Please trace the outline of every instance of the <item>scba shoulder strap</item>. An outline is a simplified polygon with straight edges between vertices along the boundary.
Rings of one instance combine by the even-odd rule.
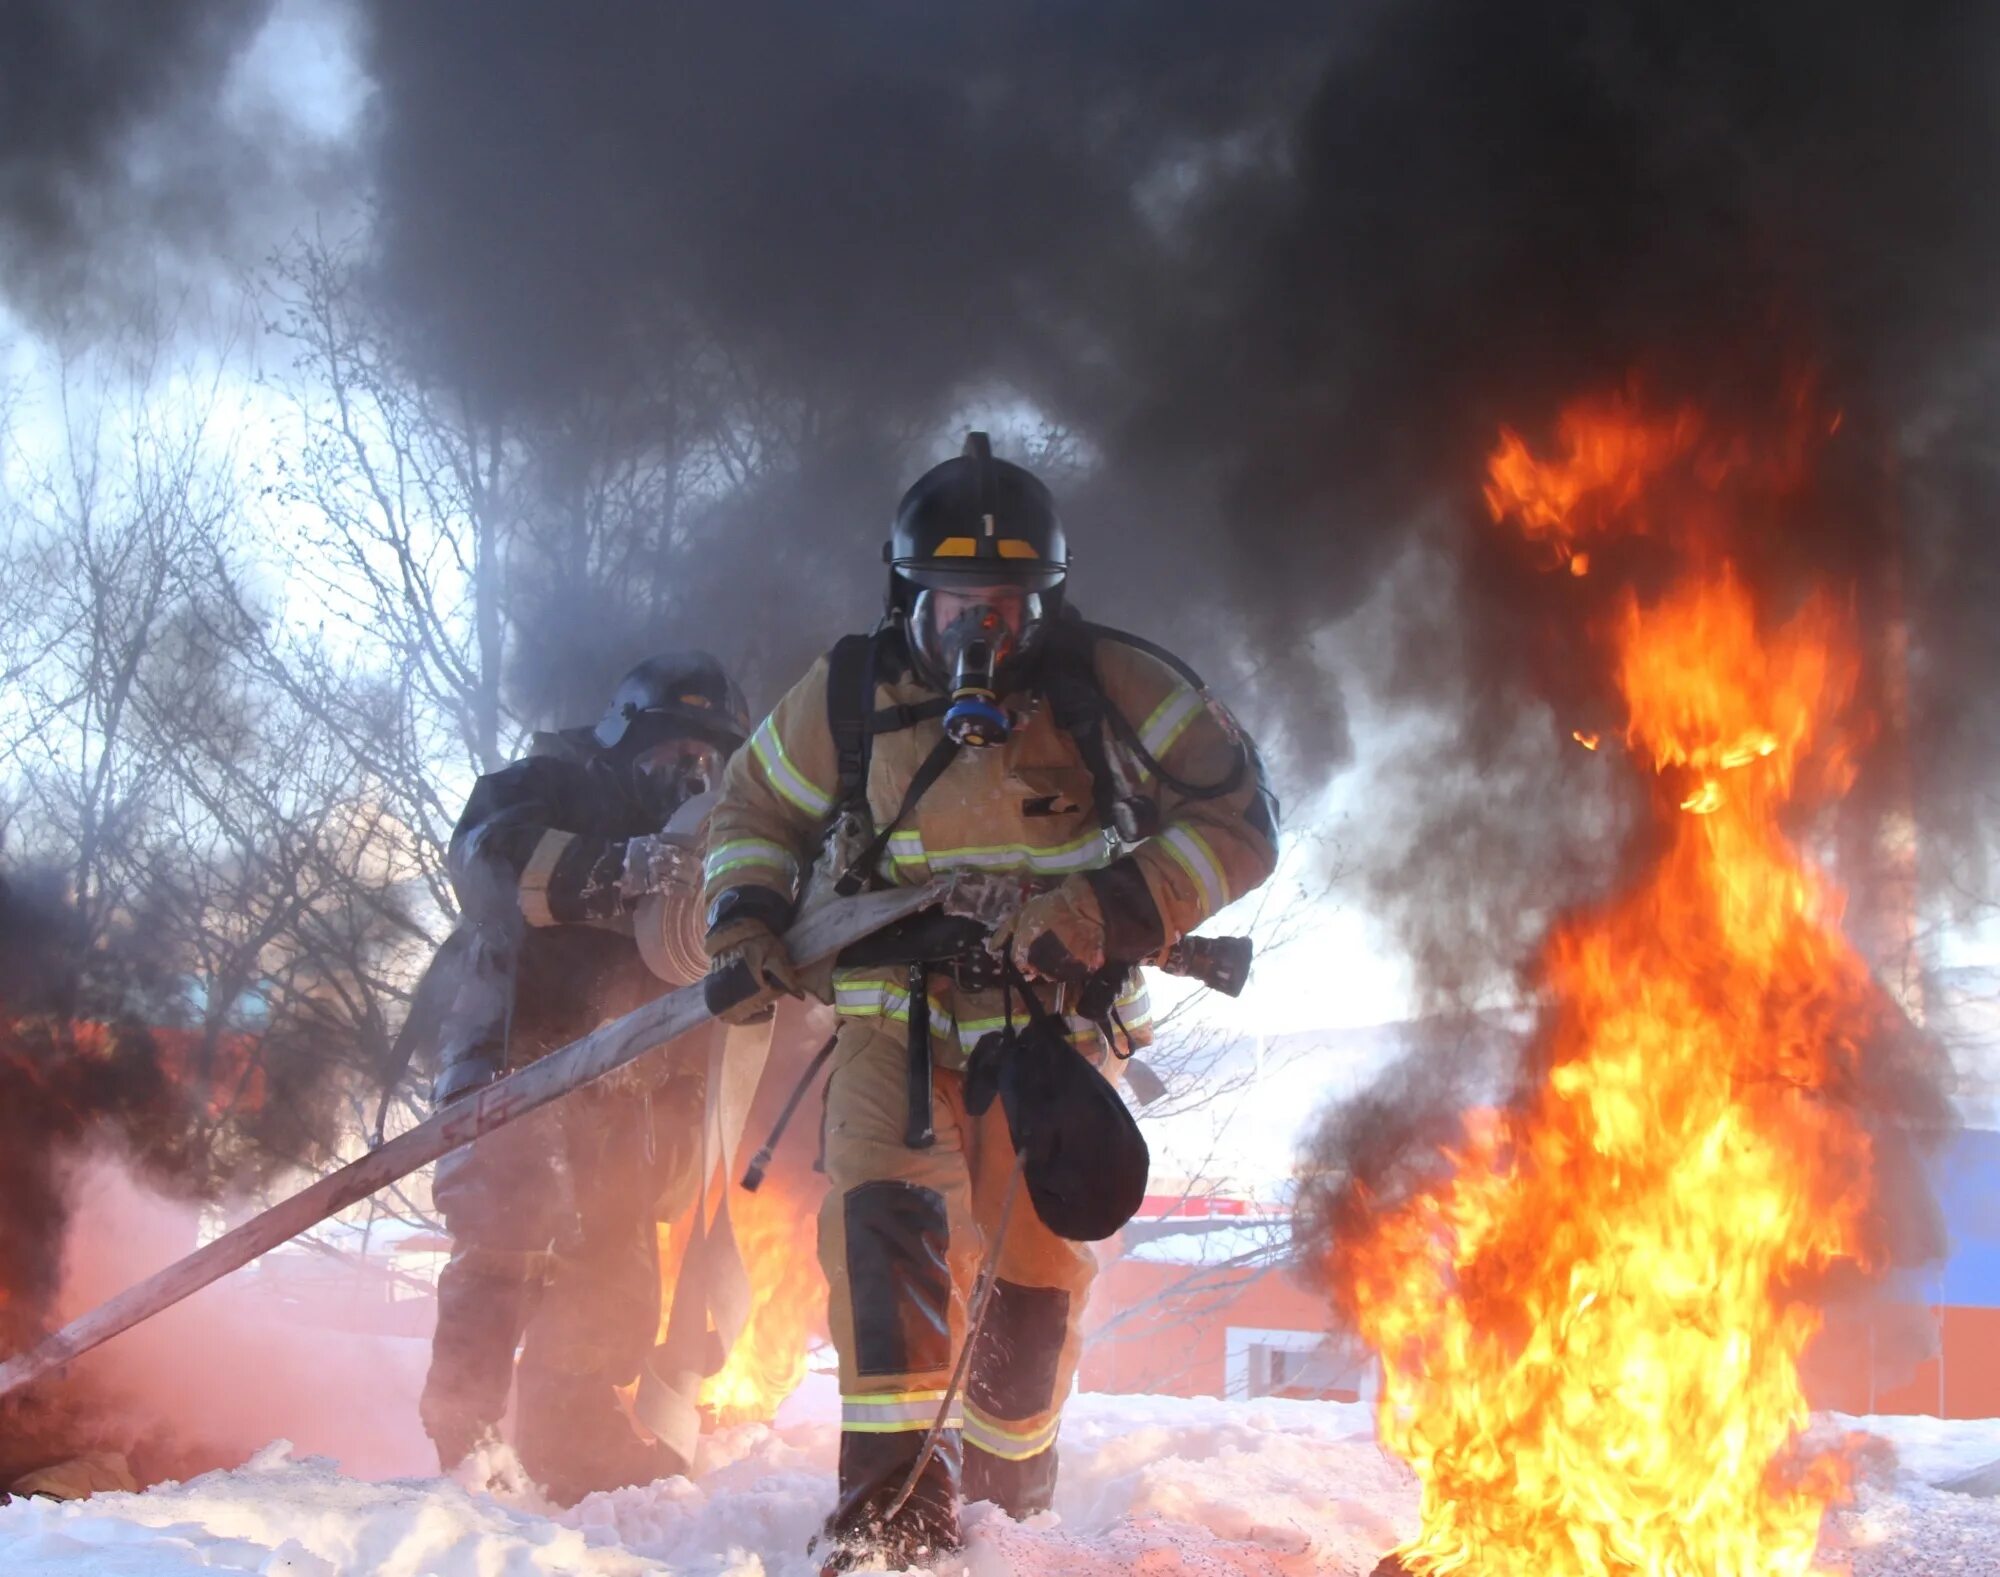
[[[872,740],[870,727],[875,687],[877,633],[853,633],[839,639],[828,654],[827,712],[829,729],[836,753],[837,779],[834,801],[837,814],[859,796],[864,800]]]
[[[899,632],[887,623],[871,633],[845,636],[829,651],[827,701],[829,730],[836,751],[836,784],[830,824],[849,821],[868,842],[836,879],[835,892],[848,896],[864,888],[893,835],[952,760],[957,747],[948,737],[940,740],[909,783],[900,806],[887,825],[875,830],[866,796],[873,741],[876,735],[904,730],[929,717],[941,716],[950,702],[942,696],[921,703],[877,709],[874,704],[879,675],[892,669],[897,652],[889,643],[900,640]]]

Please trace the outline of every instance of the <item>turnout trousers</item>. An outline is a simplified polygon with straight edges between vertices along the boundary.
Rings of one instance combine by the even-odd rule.
[[[432,1359],[419,1409],[446,1471],[498,1430],[512,1389],[515,1402],[515,1443],[524,1469],[561,1504],[595,1490],[648,1481],[686,1465],[662,1462],[634,1430],[616,1389],[634,1379],[656,1333],[662,1291],[655,1223],[687,1205],[694,1191],[703,1081],[677,1077],[649,1092],[611,1099],[587,1090],[475,1141],[438,1163],[432,1194],[454,1243],[440,1279]]]
[[[831,1186],[819,1220],[818,1252],[829,1284],[829,1323],[841,1366],[842,1418],[839,1502],[826,1531],[839,1544],[898,1552],[956,1548],[958,1501],[989,1499],[1016,1517],[1047,1507],[1055,1487],[1057,1426],[1079,1359],[1081,1315],[1098,1264],[1088,1245],[1059,1238],[1038,1220],[1024,1184],[1018,1189],[981,1338],[949,1428],[894,1528],[882,1526],[882,1514],[901,1488],[944,1397],[965,1336],[974,1281],[1001,1212],[1014,1155],[1002,1102],[975,1119],[964,1107],[962,1072],[938,1067],[933,1074],[935,1144],[923,1149],[907,1145],[909,1055],[903,1026],[890,1019],[843,1018],[825,1093],[825,1158]]]

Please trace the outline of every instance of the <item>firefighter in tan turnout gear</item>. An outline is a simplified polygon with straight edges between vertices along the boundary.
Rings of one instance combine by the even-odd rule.
[[[845,886],[917,883],[965,868],[1020,877],[1026,897],[984,948],[940,962],[846,963],[825,983],[841,1018],[826,1091],[825,1154],[831,1185],[818,1230],[844,1402],[839,1501],[825,1529],[828,1572],[877,1558],[895,1565],[958,1548],[959,1500],[990,1499],[1018,1517],[1049,1505],[1060,1413],[1078,1362],[1081,1314],[1097,1265],[1083,1238],[1107,1237],[1138,1202],[1134,1193],[1108,1223],[1091,1191],[1032,1184],[1012,1216],[961,1403],[920,1474],[911,1475],[965,1341],[971,1288],[1013,1180],[1012,1106],[969,1095],[966,1064],[975,1050],[1028,1066],[1008,1034],[1029,1019],[1048,1032],[1042,1052],[1082,1069],[1128,1126],[1131,1118],[1084,1060],[1115,1080],[1123,1057],[1149,1039],[1149,1013],[1134,965],[1263,882],[1275,863],[1275,812],[1254,749],[1184,664],[1147,642],[1087,624],[1064,608],[1067,544],[1047,489],[1025,469],[992,458],[984,434],[972,434],[963,455],[931,469],[903,498],[891,533],[889,612],[874,634],[845,638],[789,691],[728,766],[706,856],[707,947],[719,968],[743,961],[766,987],[737,1017],[805,985],[780,940],[813,863]],[[1061,1099],[1072,1127],[1085,1102]]]

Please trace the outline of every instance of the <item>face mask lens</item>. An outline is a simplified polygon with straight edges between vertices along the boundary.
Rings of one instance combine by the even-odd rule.
[[[686,800],[707,791],[716,784],[720,775],[720,751],[700,741],[665,741],[640,754],[632,763],[636,780],[646,801],[671,810]]]
[[[966,656],[977,656],[981,646],[989,662],[980,664],[991,672],[1020,652],[1041,616],[1041,597],[1010,585],[953,589],[930,588],[920,592],[912,608],[912,622],[918,653],[943,681],[956,677]]]

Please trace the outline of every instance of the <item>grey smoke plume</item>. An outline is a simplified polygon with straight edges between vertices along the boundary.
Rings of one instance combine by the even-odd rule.
[[[1239,669],[1234,686],[1308,767],[1340,761],[1348,744],[1339,680],[1312,662],[1305,641],[1373,593],[1422,522],[1461,521],[1498,421],[1536,429],[1564,399],[1641,375],[1659,395],[1760,412],[1788,366],[1811,365],[1848,418],[1847,466],[1864,485],[1990,487],[1989,466],[1966,439],[1991,401],[1977,379],[1992,329],[1995,20],[1971,7],[1920,7],[1889,22],[1868,7],[1792,4],[1495,7],[1422,0],[1312,16],[1295,7],[1128,4],[957,8],[788,4],[558,15],[532,3],[374,7],[369,61],[381,91],[374,159],[382,208],[381,283],[438,369],[497,403],[554,402],[642,375],[635,327],[670,305],[758,367],[773,389],[829,413],[823,471],[716,538],[726,577],[757,592],[690,608],[696,635],[729,649],[750,611],[806,607],[782,671],[873,605],[873,545],[899,487],[941,451],[921,441],[971,396],[1011,390],[1084,437],[1097,462],[1067,494],[1087,605]],[[1473,700],[1488,739],[1563,662],[1519,636],[1539,593],[1489,553],[1461,560],[1443,653],[1361,652],[1396,700]],[[1966,560],[1991,575],[1984,519],[1968,506],[1949,524],[1908,520],[1907,595],[1929,638],[1985,642],[1953,608]],[[1765,572],[1879,575],[1892,509],[1855,507],[1845,486],[1822,496],[1831,511],[1775,538]],[[1992,719],[1957,714],[1950,735],[1981,756]],[[1970,652],[1922,661],[1925,674],[1966,671]]]
[[[1324,671],[1306,643],[1372,595],[1423,529],[1462,532],[1481,458],[1502,419],[1532,432],[1568,397],[1642,376],[1659,396],[1761,410],[1783,366],[1818,367],[1862,482],[1925,508],[1841,509],[1781,539],[1770,573],[1815,567],[1876,579],[1898,514],[1908,603],[1920,629],[1918,735],[1959,785],[2000,733],[1988,708],[1937,704],[1944,680],[1996,655],[1971,588],[1990,591],[1990,361],[1997,22],[1977,8],[1927,5],[1897,14],[1799,3],[1482,6],[1461,0],[1319,9],[1169,0],[931,8],[893,2],[556,10],[524,0],[362,4],[370,191],[379,205],[375,283],[414,357],[443,383],[490,408],[546,415],[556,449],[632,439],[575,422],[576,411],[644,386],[694,336],[810,429],[797,472],[677,540],[674,640],[705,640],[773,682],[874,606],[878,533],[900,486],[949,449],[944,426],[965,409],[1023,400],[1081,437],[1092,463],[1065,491],[1086,606],[1174,641],[1227,675],[1246,709],[1310,773],[1350,750],[1341,675]],[[213,230],[216,205],[255,199],[262,168],[213,104],[215,84],[268,8],[249,0],[226,6],[16,6],[0,225],[17,265],[85,260],[103,277],[142,257],[137,238]],[[1397,702],[1474,700],[1485,742],[1519,709],[1526,666],[1563,670],[1517,637],[1536,595],[1507,564],[1464,558],[1439,644],[1344,653]],[[547,638],[592,625],[589,609],[553,608]],[[204,177],[147,188],[133,169],[135,147],[151,172]],[[603,639],[572,654],[603,685]]]
[[[302,9],[299,0],[16,0],[0,11],[0,261],[7,304],[68,332],[93,333],[109,317],[181,290],[205,273],[248,266],[271,240],[270,225],[336,199],[353,174],[341,152],[304,133],[278,106],[233,92],[232,72],[276,11]]]

